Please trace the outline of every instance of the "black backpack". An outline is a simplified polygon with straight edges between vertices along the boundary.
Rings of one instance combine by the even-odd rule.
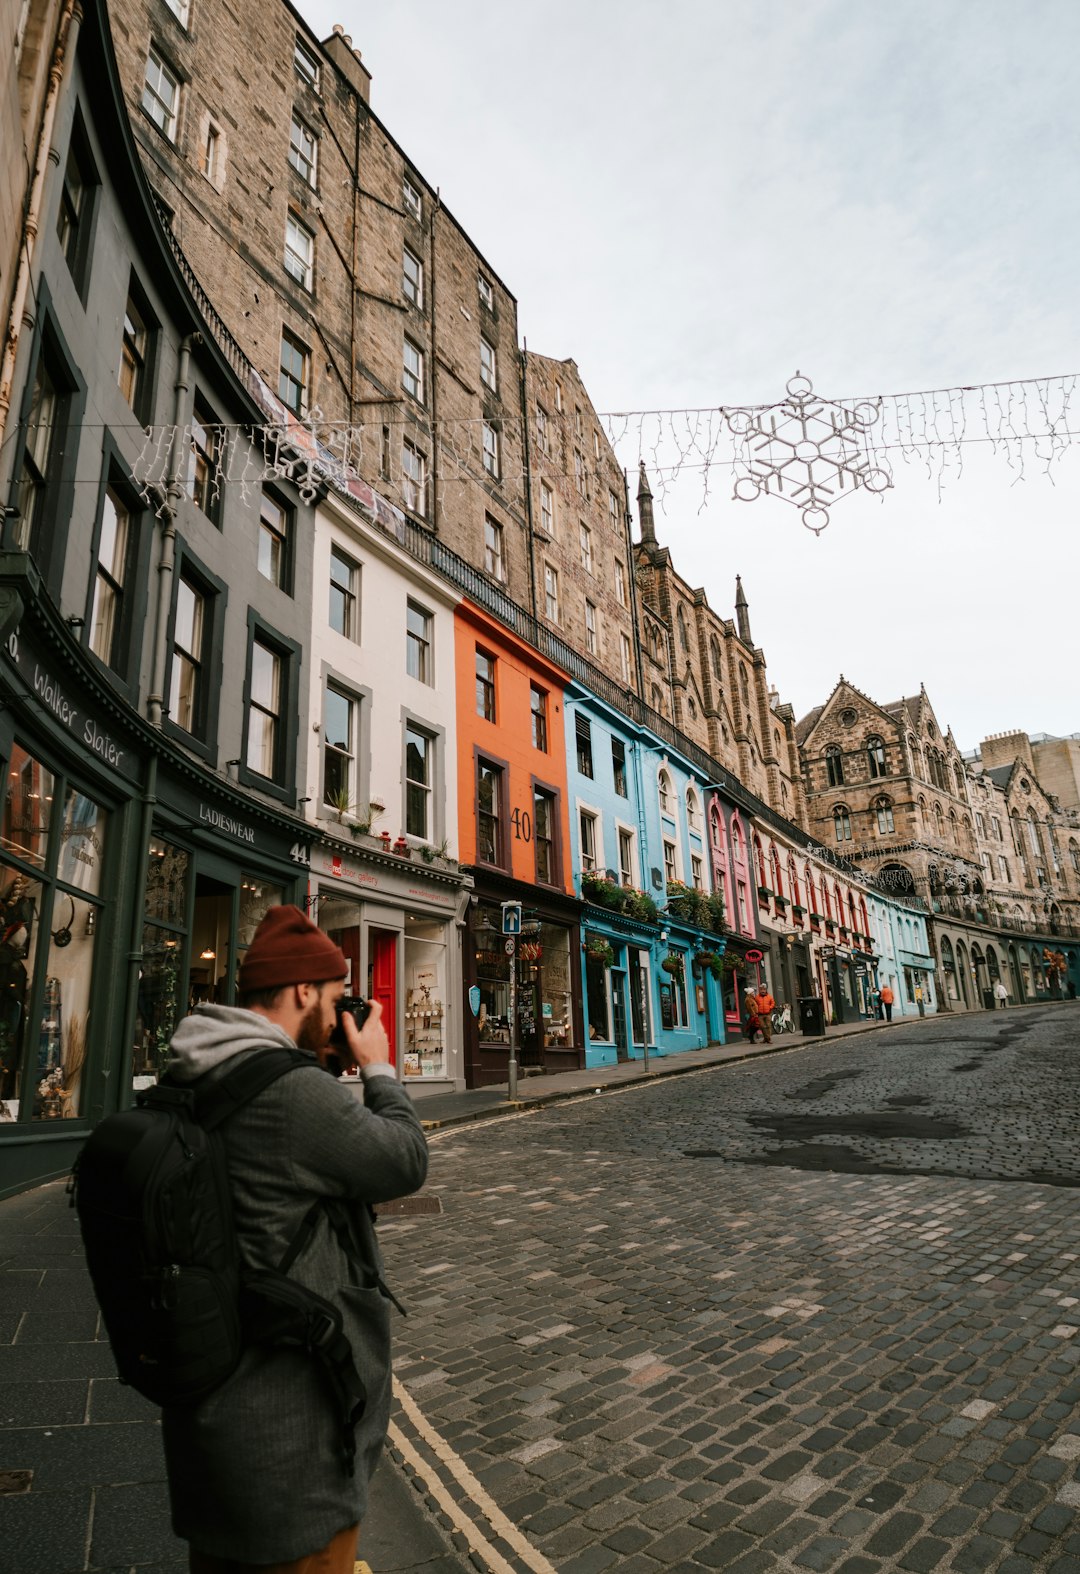
[[[90,1274],[121,1380],[160,1406],[195,1404],[232,1376],[247,1345],[294,1346],[308,1350],[322,1365],[339,1410],[347,1469],[353,1466],[353,1431],[367,1401],[336,1306],[286,1276],[316,1227],[322,1205],[317,1202],[308,1212],[275,1270],[249,1271],[240,1262],[221,1124],[271,1083],[294,1068],[313,1066],[311,1055],[283,1048],[243,1052],[192,1083],[171,1082],[168,1073],[157,1085],[138,1094],[136,1107],[105,1118],[89,1137],[76,1162],[69,1188],[78,1216]]]

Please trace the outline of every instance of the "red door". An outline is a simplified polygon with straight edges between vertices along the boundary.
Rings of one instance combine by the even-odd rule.
[[[397,1066],[396,1028],[397,1022],[396,1002],[397,956],[397,932],[369,928],[368,996],[379,1002],[382,1008],[382,1020],[389,1042],[391,1065]]]

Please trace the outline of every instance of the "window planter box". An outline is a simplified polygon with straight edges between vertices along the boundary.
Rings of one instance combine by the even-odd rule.
[[[759,885],[757,889],[759,904],[767,907],[771,898],[772,894],[767,886]]]

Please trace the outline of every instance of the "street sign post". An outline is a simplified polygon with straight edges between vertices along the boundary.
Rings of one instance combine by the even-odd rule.
[[[502,933],[506,936],[516,936],[521,933],[522,925],[522,903],[514,901],[508,901],[501,904],[502,924]]]

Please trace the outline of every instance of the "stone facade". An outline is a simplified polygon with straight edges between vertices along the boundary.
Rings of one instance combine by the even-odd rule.
[[[268,386],[332,438],[336,422],[352,429],[348,458],[365,480],[448,540],[477,567],[485,565],[489,519],[502,531],[501,575],[515,601],[529,601],[517,349],[517,310],[514,298],[369,106],[369,72],[342,33],[320,42],[281,0],[261,0],[240,14],[213,0],[196,7],[186,28],[168,5],[144,0],[115,0],[110,9],[128,105],[143,163],[188,259],[229,329]],[[148,98],[148,72],[159,86]]]
[[[555,360],[529,352],[523,354],[524,402],[528,421],[530,516],[534,548],[535,614],[626,689],[640,692],[640,665],[635,634],[633,564],[624,474],[604,433],[573,359]]]
[[[769,684],[764,652],[752,641],[747,602],[739,579],[736,583],[736,621],[723,619],[710,607],[704,589],[691,587],[675,570],[669,549],[658,544],[649,481],[642,465],[638,485],[640,540],[634,551],[640,610],[644,699],[674,723],[774,810],[799,824],[806,823],[794,714]]]
[[[982,758],[966,763],[950,730],[940,728],[926,692],[881,707],[843,677],[826,703],[812,710],[797,726],[811,827],[825,846],[859,862],[889,888],[921,899],[933,915],[944,1006],[982,1006],[986,991],[1000,976],[1017,999],[1054,991],[1054,938],[1080,936],[1080,834],[1076,812],[1064,809],[1039,783],[1029,738],[1023,733],[1003,734],[984,743]],[[1035,936],[1035,946],[1009,942],[1012,936]]]

